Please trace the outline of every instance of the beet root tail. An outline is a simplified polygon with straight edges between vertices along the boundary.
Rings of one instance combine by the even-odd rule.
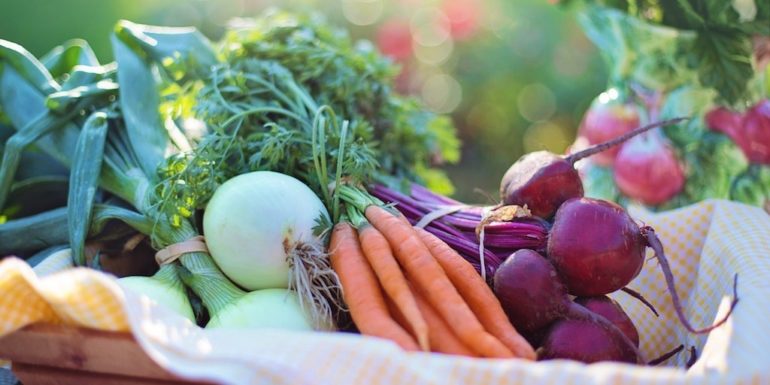
[[[652,360],[648,362],[649,367],[650,366],[656,366],[666,361],[675,355],[679,353],[684,349],[684,345],[680,344],[679,346],[672,350],[666,353],[665,353],[659,357]]]
[[[696,362],[698,357],[697,352],[695,346],[691,346],[689,350],[690,356],[686,364],[686,368],[688,369],[693,366]]]
[[[652,227],[644,226],[641,230],[647,241],[648,246],[652,248],[663,272],[666,282],[675,310],[680,321],[685,328],[690,332],[694,334],[705,334],[724,324],[733,312],[739,300],[737,292],[737,281],[738,277],[737,272],[734,276],[733,289],[733,299],[731,303],[730,308],[725,316],[712,325],[699,329],[694,328],[685,315],[678,293],[676,290],[674,278],[668,261],[664,253],[663,246]]]
[[[647,299],[642,296],[642,294],[634,290],[627,287],[625,287],[621,289],[621,290],[642,303],[646,306],[654,313],[656,317],[659,317],[659,314],[655,308]]]

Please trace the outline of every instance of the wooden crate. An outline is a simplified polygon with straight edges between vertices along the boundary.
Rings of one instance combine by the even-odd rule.
[[[35,324],[0,339],[0,359],[12,361],[12,371],[24,385],[137,385],[141,384],[156,385],[214,385],[209,383],[186,381],[167,372],[150,359],[143,351],[131,334],[43,324]]]

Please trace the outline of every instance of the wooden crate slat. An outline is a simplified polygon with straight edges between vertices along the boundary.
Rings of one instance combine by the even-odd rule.
[[[110,374],[79,371],[25,364],[13,364],[13,371],[24,385],[190,385],[190,382],[172,381],[155,379],[132,377]]]
[[[147,379],[168,381],[181,384],[205,384],[200,382],[186,382],[167,372],[148,357],[130,333],[123,333],[45,324],[34,324],[0,339],[0,359],[12,361],[14,365],[14,373],[21,378],[22,374],[16,368],[45,367],[48,373],[54,369],[61,369],[92,376],[101,373],[108,375],[121,376],[139,381],[130,383],[147,383]],[[39,381],[45,374],[32,374]],[[59,384],[56,382],[38,382],[42,384]],[[21,379],[26,384],[30,383]]]

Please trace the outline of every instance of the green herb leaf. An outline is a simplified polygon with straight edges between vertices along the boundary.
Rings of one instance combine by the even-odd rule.
[[[720,97],[728,103],[733,104],[738,102],[746,95],[748,82],[753,76],[754,72],[751,61],[752,47],[750,37],[738,31],[717,31],[704,30],[699,33],[693,46],[693,56],[691,64],[697,69],[700,81],[704,86],[711,87],[719,92]]]

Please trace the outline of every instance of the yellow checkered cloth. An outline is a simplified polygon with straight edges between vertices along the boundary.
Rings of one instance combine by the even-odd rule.
[[[760,209],[726,201],[711,200],[673,211],[655,214],[631,208],[632,216],[656,229],[666,248],[688,316],[696,327],[709,325],[726,312],[730,300],[733,273],[739,273],[739,304],[727,323],[707,335],[695,336],[686,332],[678,323],[656,261],[648,261],[639,276],[629,286],[643,294],[661,312],[658,319],[644,306],[624,293],[613,294],[635,322],[641,338],[641,349],[647,358],[653,358],[681,344],[698,348],[699,360],[689,371],[682,369],[689,356],[683,353],[669,361],[669,367],[645,367],[614,363],[584,364],[560,360],[541,362],[477,359],[425,353],[405,353],[388,341],[346,333],[294,332],[274,330],[203,330],[142,297],[123,291],[112,277],[88,269],[70,269],[40,278],[22,261],[11,259],[0,264],[0,336],[33,322],[64,323],[111,330],[131,330],[144,350],[162,366],[183,377],[227,384],[540,384],[770,384],[770,281],[770,217]],[[67,265],[68,258],[64,252],[37,269],[40,274]]]

